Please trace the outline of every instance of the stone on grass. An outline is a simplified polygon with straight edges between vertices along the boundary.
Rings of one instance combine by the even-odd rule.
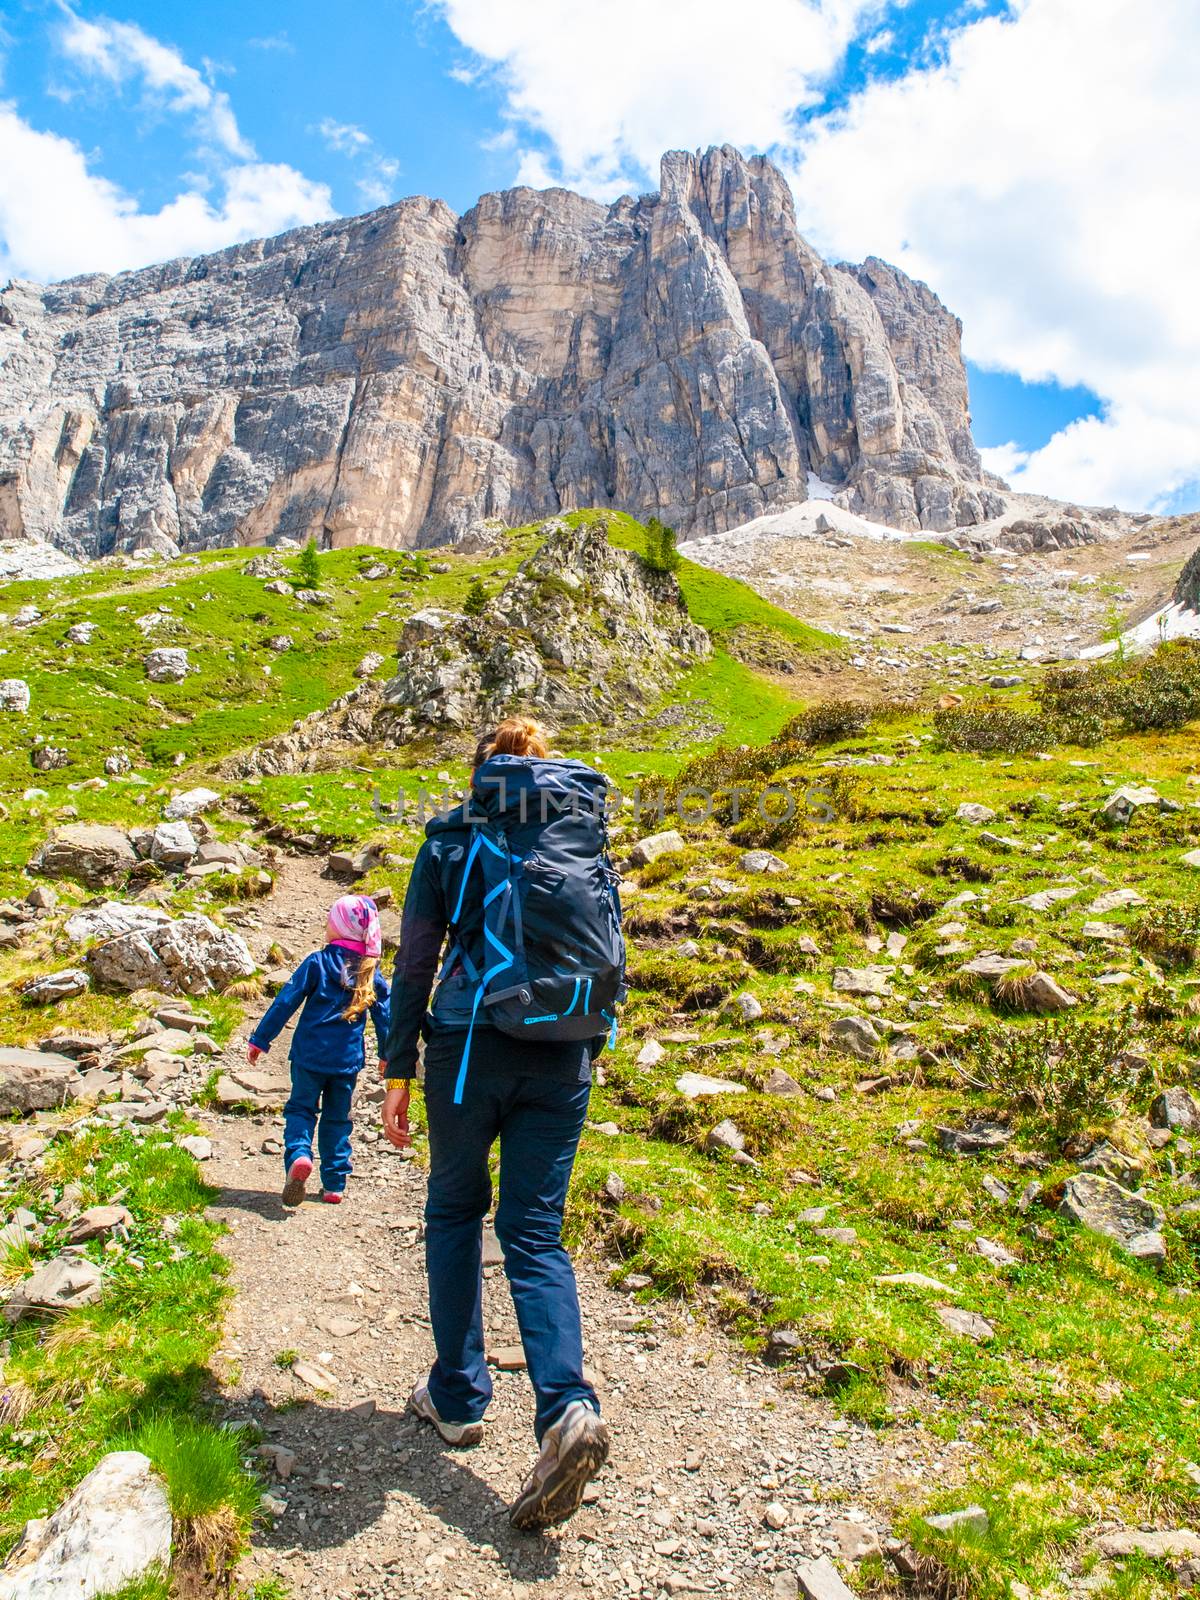
[[[889,966],[873,965],[863,968],[838,967],[834,969],[832,987],[835,992],[861,996],[887,997],[890,993],[890,983],[895,971]]]
[[[124,1205],[94,1205],[82,1211],[71,1221],[68,1231],[68,1241],[72,1244],[80,1244],[96,1238],[105,1237],[119,1227],[128,1228],[132,1222],[132,1215]]]
[[[1092,914],[1103,915],[1115,910],[1145,905],[1147,901],[1138,892],[1130,888],[1119,888],[1102,894],[1092,902],[1088,909]]]
[[[207,811],[220,802],[221,796],[211,789],[201,786],[181,793],[172,798],[164,809],[164,817],[169,821],[188,819]]]
[[[115,827],[86,823],[72,823],[54,830],[44,843],[31,865],[34,870],[49,878],[74,878],[90,887],[102,887],[118,882],[136,865],[137,859],[129,839],[123,831]]]
[[[928,1275],[914,1270],[892,1274],[875,1275],[874,1283],[886,1286],[908,1287],[948,1294],[953,1294],[958,1291]]]
[[[40,976],[29,981],[21,989],[22,1000],[31,1004],[49,1004],[76,997],[86,992],[90,983],[86,973],[76,967]]]
[[[1081,891],[1079,887],[1055,886],[1026,896],[1016,900],[1015,904],[1040,912],[1047,911],[1057,904],[1065,902],[1077,896]]]
[[[650,1039],[643,1045],[638,1055],[636,1065],[643,1067],[652,1067],[658,1064],[665,1056],[666,1052],[660,1043],[656,1040]]]
[[[252,975],[256,967],[243,938],[232,930],[221,928],[200,913],[190,913],[151,929],[130,933],[94,947],[87,958],[97,981],[125,991],[149,987],[167,994],[222,992],[232,981]]]
[[[740,865],[744,871],[757,874],[779,874],[788,872],[787,863],[769,851],[761,849],[753,849],[742,854]]]
[[[949,1331],[979,1343],[989,1343],[995,1336],[995,1330],[992,1324],[980,1315],[965,1308],[952,1306],[937,1306],[934,1313]]]
[[[1200,1558],[1200,1534],[1187,1529],[1149,1531],[1129,1529],[1122,1529],[1103,1534],[1097,1541],[1099,1548],[1104,1555],[1114,1558],[1122,1558],[1137,1554],[1153,1559]]]
[[[973,825],[982,825],[995,819],[996,813],[992,808],[980,803],[964,802],[957,809],[955,814],[957,820]]]
[[[1160,1264],[1165,1256],[1165,1245],[1160,1231],[1163,1220],[1162,1212],[1151,1203],[1127,1191],[1109,1179],[1094,1174],[1080,1173],[1068,1178],[1058,1210],[1059,1215],[1090,1230],[1108,1236],[1132,1255],[1153,1264]]]
[[[372,677],[384,664],[386,658],[381,654],[374,652],[369,652],[360,659],[354,669],[354,676],[361,679]]]
[[[1151,786],[1123,785],[1108,796],[1099,808],[1098,819],[1107,826],[1124,826],[1138,809],[1149,806],[1165,809],[1171,808]]]
[[[708,1132],[706,1139],[707,1148],[714,1150],[723,1150],[738,1154],[744,1153],[745,1137],[731,1119],[724,1119]]]
[[[979,1235],[974,1242],[975,1252],[996,1266],[1005,1267],[1020,1264],[1020,1259],[1001,1244]]]
[[[179,1147],[191,1155],[196,1161],[201,1162],[211,1159],[213,1152],[212,1142],[208,1137],[201,1135],[187,1135],[178,1140]]]
[[[0,1600],[85,1600],[116,1593],[156,1574],[165,1579],[171,1556],[173,1526],[166,1492],[146,1456],[133,1450],[106,1454],[51,1517],[28,1523],[21,1542],[0,1574]]]
[[[10,1323],[16,1324],[27,1314],[38,1311],[60,1311],[96,1303],[101,1297],[102,1279],[100,1271],[92,1262],[80,1256],[60,1255],[37,1269],[32,1275],[18,1284],[5,1308],[5,1316]]]
[[[150,859],[158,865],[166,867],[186,866],[197,854],[197,842],[186,822],[182,820],[161,823],[154,829],[150,850]]]
[[[742,992],[737,995],[734,1002],[745,1022],[750,1023],[761,1019],[764,1013],[761,1002],[752,994],[748,992]]]
[[[1026,965],[1025,961],[1015,958],[1005,957],[995,952],[985,952],[962,966],[959,970],[963,974],[994,980],[1001,978],[1013,971]]]
[[[168,647],[152,649],[143,659],[146,676],[150,681],[157,683],[181,682],[189,673],[191,666],[187,650],[180,647]]]
[[[58,1108],[74,1097],[78,1081],[78,1073],[75,1061],[56,1052],[15,1047],[0,1047],[0,1118]]]
[[[1181,864],[1196,869],[1200,869],[1200,849],[1196,849],[1182,854],[1180,858]]]
[[[746,1092],[746,1087],[739,1083],[720,1079],[693,1072],[684,1072],[675,1082],[675,1088],[689,1100],[707,1096],[725,1094],[742,1094]]]
[[[118,901],[106,901],[102,905],[85,908],[71,915],[64,925],[67,936],[77,943],[115,938],[131,932],[148,930],[170,921],[169,914],[159,906],[126,903]]]
[[[987,1533],[989,1525],[989,1516],[984,1508],[975,1503],[959,1510],[926,1517],[923,1519],[928,1526],[936,1531],[945,1533],[964,1532],[980,1536]]]
[[[666,854],[680,852],[686,849],[686,842],[677,830],[672,829],[648,836],[635,843],[630,853],[630,860],[636,866],[644,866],[650,864]]]
[[[1144,1172],[1144,1163],[1137,1158],[1129,1156],[1107,1141],[1100,1141],[1079,1164],[1081,1172],[1096,1174],[1107,1178],[1126,1189],[1133,1190],[1140,1185]]]
[[[787,1097],[803,1093],[801,1085],[784,1070],[778,1067],[773,1067],[762,1084],[763,1092],[774,1096]]]
[[[978,1120],[959,1130],[946,1126],[938,1126],[936,1132],[939,1146],[944,1153],[959,1155],[975,1155],[1003,1149],[1014,1137],[1011,1131],[1000,1123]]]
[[[1077,998],[1064,989],[1049,973],[1038,970],[1022,984],[1022,998],[1026,1008],[1041,1013],[1056,1013],[1073,1007],[1078,1003]]]
[[[31,695],[28,683],[24,680],[13,678],[0,679],[0,710],[23,714],[29,711]]]
[[[1172,1086],[1161,1092],[1152,1103],[1150,1113],[1151,1124],[1156,1128],[1173,1130],[1200,1128],[1200,1108],[1190,1092],[1184,1086]]]
[[[831,1043],[835,1049],[864,1061],[872,1059],[882,1043],[881,1036],[868,1018],[853,1016],[836,1019],[831,1028]]]
[[[1126,930],[1121,926],[1098,920],[1087,920],[1082,924],[1081,937],[1090,940],[1109,943],[1124,941],[1127,937]]]

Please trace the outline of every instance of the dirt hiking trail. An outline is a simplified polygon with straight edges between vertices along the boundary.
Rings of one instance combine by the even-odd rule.
[[[484,1444],[474,1451],[453,1451],[403,1411],[407,1394],[432,1360],[422,1242],[425,1181],[419,1138],[416,1160],[402,1160],[378,1134],[379,1089],[365,1073],[356,1096],[355,1172],[341,1208],[310,1199],[293,1213],[282,1207],[279,1115],[208,1115],[215,1151],[205,1173],[221,1192],[213,1213],[226,1223],[235,1292],[222,1349],[228,1415],[258,1424],[274,1516],[258,1528],[240,1577],[281,1576],[296,1596],[325,1600],[408,1595],[552,1597],[726,1594],[742,1597],[794,1596],[796,1561],[824,1553],[861,1554],[889,1533],[879,1505],[901,1479],[942,1482],[960,1473],[962,1449],[940,1446],[918,1427],[900,1425],[878,1436],[801,1391],[793,1378],[746,1357],[697,1307],[665,1300],[646,1307],[607,1285],[604,1263],[577,1262],[587,1358],[612,1434],[612,1457],[574,1520],[540,1537],[513,1533],[506,1512],[534,1458],[532,1395],[522,1366],[515,1317],[494,1238],[485,1251],[485,1317],[496,1389]],[[254,908],[254,942],[275,940],[297,959],[323,940],[325,909],[339,890],[311,860],[281,860],[278,890]],[[228,1048],[236,1066],[256,1011]],[[272,1073],[286,1066],[287,1035],[272,1050]]]

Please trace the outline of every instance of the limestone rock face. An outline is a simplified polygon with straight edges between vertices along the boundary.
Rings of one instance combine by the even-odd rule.
[[[716,532],[805,498],[809,471],[834,485],[849,507],[906,528],[955,529],[1004,509],[971,441],[958,323],[927,288],[874,258],[855,268],[825,264],[798,232],[790,190],[774,165],[726,148],[663,157],[659,193],[603,206],[563,190],[516,189],[486,196],[461,219],[439,201],[416,197],[379,211],[109,278],[94,274],[45,288],[16,282],[0,296],[0,539],[40,540],[81,556],[302,539],[418,548],[476,537],[487,518],[523,521],[587,505],[658,514],[686,535]]]

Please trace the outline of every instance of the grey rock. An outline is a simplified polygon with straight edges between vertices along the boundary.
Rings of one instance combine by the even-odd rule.
[[[45,1050],[32,1050],[19,1047],[0,1047],[0,1116],[24,1115],[32,1112],[53,1109],[74,1098],[78,1077],[76,1063],[68,1056]]]
[[[1019,958],[1005,957],[993,952],[986,952],[966,963],[959,969],[962,973],[991,980],[996,980],[1015,970],[1027,966],[1025,960]]]
[[[87,1600],[125,1590],[144,1578],[166,1575],[171,1556],[173,1527],[166,1491],[146,1455],[132,1450],[108,1453],[79,1484],[52,1517],[27,1524],[23,1538],[0,1575],[0,1600]]]
[[[712,1150],[723,1150],[739,1154],[745,1151],[745,1137],[731,1119],[725,1119],[710,1130],[706,1138],[706,1145]]]
[[[959,324],[930,290],[874,257],[857,267],[827,266],[798,232],[788,183],[769,161],[726,148],[663,157],[659,193],[606,206],[560,189],[519,188],[485,196],[462,217],[427,197],[186,260],[41,288],[18,282],[4,291],[5,333],[21,354],[7,366],[0,439],[8,482],[0,533],[100,553],[307,539],[417,548],[466,536],[492,516],[520,524],[573,504],[657,511],[686,535],[716,532],[806,498],[809,469],[835,484],[847,508],[908,529],[963,529],[1004,509],[972,444]]]
[[[211,809],[220,802],[221,796],[216,792],[208,788],[200,786],[174,796],[164,809],[164,817],[169,821],[188,819],[201,814]]]
[[[1019,1265],[1020,1259],[1005,1247],[997,1242],[981,1236],[974,1239],[975,1252],[994,1265],[1004,1267]]]
[[[0,711],[7,711],[22,714],[28,712],[31,701],[31,693],[28,683],[22,679],[6,678],[0,680]]]
[[[1182,1086],[1172,1086],[1161,1092],[1151,1103],[1150,1118],[1153,1127],[1175,1131],[1200,1128],[1200,1107],[1191,1093]]]
[[[58,893],[48,885],[37,885],[25,896],[25,903],[36,910],[54,910],[58,904]]]
[[[5,1317],[13,1325],[35,1311],[59,1311],[96,1303],[100,1299],[102,1287],[102,1273],[93,1263],[81,1256],[61,1255],[37,1269],[33,1274],[18,1284],[5,1307]]]
[[[647,865],[665,854],[678,852],[686,849],[686,842],[677,830],[667,830],[658,834],[648,836],[637,842],[630,851],[630,859],[633,864],[639,866]]]
[[[1024,1000],[1028,1009],[1042,1013],[1053,1013],[1069,1009],[1078,1003],[1077,998],[1064,989],[1052,976],[1042,971],[1036,971],[1023,985]]]
[[[1123,1188],[1132,1190],[1138,1187],[1144,1174],[1144,1164],[1137,1158],[1126,1155],[1106,1140],[1095,1146],[1079,1164],[1080,1171],[1106,1177]]]
[[[99,906],[91,906],[74,913],[65,921],[64,930],[70,939],[81,944],[96,939],[111,939],[130,932],[151,930],[170,921],[168,913],[160,907],[148,904],[107,901]]]
[[[169,683],[182,681],[189,673],[191,666],[187,650],[179,647],[167,647],[157,648],[148,652],[143,661],[146,675],[149,680],[156,683]]]
[[[997,1122],[976,1121],[961,1129],[941,1125],[936,1130],[939,1147],[946,1153],[960,1155],[974,1155],[992,1152],[1004,1148],[1013,1138],[1012,1131]]]
[[[369,652],[360,659],[354,670],[354,676],[361,679],[373,677],[384,664],[386,659],[383,655],[373,652]]]
[[[737,995],[734,1002],[744,1021],[750,1023],[761,1019],[764,1013],[763,1006],[756,996],[748,992],[742,992]]]
[[[745,852],[742,856],[740,862],[743,871],[758,874],[779,874],[788,872],[787,863],[770,851],[758,849]]]
[[[688,1099],[725,1094],[742,1094],[747,1092],[744,1085],[728,1080],[719,1079],[693,1072],[684,1072],[675,1082],[676,1089]]]
[[[97,625],[90,622],[83,622],[70,626],[66,633],[66,638],[72,643],[86,646],[90,644],[97,630]]]
[[[78,1244],[107,1236],[119,1228],[128,1228],[133,1220],[130,1212],[124,1205],[96,1205],[83,1210],[71,1220],[67,1235],[69,1243]]]
[[[944,1326],[950,1331],[979,1343],[989,1343],[995,1336],[995,1329],[989,1321],[980,1315],[964,1308],[951,1306],[937,1306],[935,1313]]]
[[[1111,1558],[1124,1558],[1137,1554],[1155,1560],[1165,1560],[1200,1557],[1200,1534],[1188,1529],[1166,1530],[1147,1530],[1121,1529],[1101,1535],[1097,1542],[1102,1553]]]
[[[1101,894],[1087,909],[1094,915],[1103,915],[1118,909],[1141,906],[1147,903],[1143,896],[1131,888],[1121,888]]]
[[[97,982],[129,991],[147,987],[168,994],[202,994],[221,991],[237,979],[249,976],[256,970],[254,962],[241,935],[217,925],[200,913],[189,913],[179,918],[142,931],[122,935],[90,949],[87,959]]]
[[[179,1146],[199,1162],[207,1161],[212,1158],[213,1150],[212,1142],[207,1136],[197,1135],[189,1135],[181,1137],[178,1141]]]
[[[1018,899],[1014,903],[1042,913],[1050,909],[1055,905],[1075,898],[1082,891],[1077,887],[1055,886]]]
[[[280,654],[285,653],[292,649],[294,641],[291,636],[285,634],[271,635],[266,641],[266,647],[274,653]]]
[[[993,809],[981,803],[964,802],[959,805],[955,814],[957,820],[973,825],[981,825],[993,821],[997,813]]]
[[[774,1096],[789,1097],[804,1093],[801,1085],[784,1070],[773,1066],[763,1083],[763,1092]]]
[[[855,1600],[854,1594],[843,1581],[829,1557],[822,1557],[802,1560],[797,1565],[796,1574],[800,1592],[808,1600]]]
[[[835,992],[861,996],[887,997],[891,992],[890,983],[895,970],[887,966],[874,965],[863,968],[838,967],[833,970],[832,988]]]
[[[923,1518],[927,1525],[936,1531],[945,1533],[964,1532],[981,1536],[988,1531],[989,1523],[988,1513],[983,1507],[973,1504],[959,1510]]]
[[[1158,1264],[1165,1258],[1165,1248],[1160,1232],[1163,1220],[1162,1212],[1149,1201],[1128,1192],[1107,1178],[1091,1174],[1076,1174],[1067,1180],[1058,1210],[1060,1215],[1092,1231],[1106,1235],[1138,1258]]]
[[[1149,805],[1163,810],[1167,805],[1154,788],[1144,785],[1123,785],[1107,796],[1099,809],[1098,816],[1101,822],[1109,826],[1125,826],[1136,810]]]
[[[882,1042],[881,1036],[869,1019],[862,1017],[844,1017],[836,1020],[831,1027],[831,1043],[835,1049],[864,1061],[871,1060],[877,1052]]]
[[[41,847],[31,864],[32,869],[49,878],[74,878],[90,887],[103,887],[120,881],[136,864],[136,856],[128,837],[120,829],[105,825],[86,823],[72,823],[54,830]]]
[[[31,1004],[50,1004],[75,997],[87,991],[89,984],[88,974],[77,968],[70,968],[37,977],[24,984],[21,989],[22,1000]]]
[[[149,858],[157,864],[168,868],[185,866],[196,856],[198,845],[186,821],[181,820],[173,822],[162,822],[154,829]]]

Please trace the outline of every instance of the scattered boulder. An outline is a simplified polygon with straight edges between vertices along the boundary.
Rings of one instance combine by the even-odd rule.
[[[1150,1119],[1153,1127],[1175,1131],[1200,1128],[1200,1108],[1190,1092],[1184,1086],[1172,1086],[1161,1092],[1151,1104]]]
[[[16,1047],[0,1047],[0,1116],[25,1115],[33,1112],[58,1108],[73,1097],[78,1078],[76,1063],[68,1056],[45,1050],[33,1050]]]
[[[724,1150],[740,1156],[745,1150],[745,1137],[731,1119],[724,1119],[708,1132],[705,1145],[712,1150]]]
[[[381,654],[374,652],[369,652],[363,656],[354,668],[354,676],[361,679],[373,677],[385,663],[386,658]]]
[[[65,1254],[54,1258],[17,1285],[5,1308],[5,1318],[14,1325],[29,1313],[39,1311],[60,1311],[96,1303],[101,1297],[102,1276],[98,1267],[82,1256]]]
[[[31,693],[27,681],[15,678],[0,679],[0,710],[23,714],[29,711],[31,700]]]
[[[1200,1534],[1186,1529],[1153,1531],[1128,1529],[1122,1529],[1103,1534],[1096,1543],[1103,1554],[1112,1558],[1124,1558],[1136,1554],[1157,1560],[1200,1557]]]
[[[64,930],[68,937],[77,943],[115,938],[132,932],[147,931],[170,921],[168,912],[157,906],[106,900],[102,905],[85,908],[71,915],[64,924]]]
[[[28,1523],[22,1540],[0,1575],[0,1600],[86,1600],[120,1591],[157,1572],[165,1577],[170,1562],[173,1528],[167,1495],[147,1456],[133,1450],[108,1453],[50,1518]]]
[[[1102,1141],[1095,1146],[1079,1164],[1081,1171],[1106,1177],[1126,1189],[1135,1189],[1141,1182],[1144,1172],[1143,1163],[1135,1157],[1128,1156],[1107,1141]]]
[[[943,1153],[958,1155],[974,1155],[992,1152],[1004,1148],[1013,1138],[1011,1130],[999,1123],[979,1120],[962,1129],[940,1126],[936,1129],[938,1144]]]
[[[119,936],[91,949],[88,958],[95,980],[111,987],[131,991],[146,987],[168,994],[200,994],[219,992],[237,979],[249,976],[257,969],[242,936],[219,926],[200,913],[188,913],[175,920]]]
[[[969,1338],[977,1343],[989,1343],[995,1336],[995,1329],[992,1324],[979,1314],[960,1307],[950,1306],[937,1306],[935,1313],[944,1326],[953,1333]]]
[[[959,967],[961,973],[994,981],[1026,965],[1025,961],[1017,958],[1005,957],[995,952],[986,952]]]
[[[179,647],[165,647],[156,648],[148,652],[143,660],[146,675],[149,680],[156,683],[169,683],[182,681],[192,669],[187,650]]]
[[[1173,809],[1172,803],[1165,801],[1151,786],[1123,785],[1107,796],[1098,811],[1098,819],[1106,826],[1125,826],[1135,812],[1142,807],[1151,806],[1161,809]]]
[[[1103,915],[1118,909],[1141,906],[1147,903],[1144,897],[1131,888],[1120,888],[1103,893],[1092,902],[1088,909],[1093,915]]]
[[[754,849],[744,853],[741,858],[741,866],[744,871],[759,874],[779,874],[788,872],[787,863],[771,852],[763,849]]]
[[[1039,970],[1030,976],[1022,986],[1022,999],[1026,1008],[1041,1013],[1055,1013],[1071,1008],[1078,1003],[1077,998],[1064,989],[1051,975]]]
[[[757,997],[747,991],[738,994],[735,998],[734,1003],[746,1023],[750,1023],[760,1020],[764,1013],[763,1007]]]
[[[113,826],[87,823],[72,823],[53,830],[30,865],[31,869],[46,877],[75,879],[90,887],[105,887],[120,881],[136,864],[137,858],[129,839],[123,831]]]
[[[91,642],[97,630],[97,624],[85,621],[75,624],[68,628],[65,637],[71,644],[87,645]]]
[[[803,1094],[802,1086],[784,1070],[776,1066],[771,1069],[763,1083],[763,1092],[774,1096],[787,1097]]]
[[[154,829],[150,849],[150,859],[158,865],[169,868],[186,866],[197,854],[198,844],[185,820],[161,822]]]
[[[89,984],[88,974],[77,968],[70,968],[34,978],[23,985],[21,991],[22,1000],[30,1004],[51,1004],[75,997],[87,991]]]
[[[1088,1229],[1109,1237],[1138,1259],[1160,1265],[1165,1257],[1165,1245],[1160,1231],[1163,1220],[1162,1212],[1151,1203],[1127,1191],[1109,1179],[1094,1174],[1080,1173],[1067,1180],[1058,1210],[1059,1215]]]
[[[43,772],[62,769],[70,765],[72,758],[67,750],[44,743],[35,746],[30,754],[30,761],[35,770]]]
[[[1057,904],[1065,902],[1075,897],[1081,892],[1078,886],[1057,886],[1042,890],[1016,900],[1015,904],[1040,912],[1047,911]]]
[[[277,634],[269,637],[265,642],[268,649],[275,653],[285,653],[292,649],[294,642],[291,636],[284,634]]]
[[[873,965],[863,968],[838,967],[834,969],[832,987],[835,992],[859,996],[887,997],[891,994],[890,983],[895,971],[889,966]]]
[[[843,1581],[832,1561],[826,1555],[815,1559],[802,1560],[797,1564],[796,1575],[799,1592],[808,1600],[855,1600],[854,1594]]]
[[[989,1525],[989,1516],[984,1508],[975,1503],[959,1510],[927,1517],[923,1519],[930,1528],[943,1533],[965,1532],[980,1536],[987,1533]]]
[[[725,1094],[742,1094],[746,1092],[745,1086],[739,1083],[720,1079],[693,1072],[684,1072],[675,1082],[676,1089],[688,1099],[695,1099],[700,1097]]]
[[[662,1045],[656,1040],[650,1039],[643,1044],[637,1058],[636,1064],[641,1067],[653,1067],[665,1058],[666,1052]]]
[[[164,817],[169,821],[188,819],[207,811],[220,802],[221,796],[207,787],[200,786],[174,796],[164,809]]]
[[[676,829],[670,829],[644,838],[636,843],[630,853],[630,860],[636,866],[649,865],[664,855],[686,850],[686,841]]]
[[[68,1241],[72,1244],[79,1244],[98,1238],[106,1237],[118,1228],[128,1228],[132,1223],[132,1215],[124,1205],[97,1205],[85,1209],[72,1219],[68,1231]]]
[[[957,809],[955,815],[957,820],[972,825],[980,826],[995,820],[996,813],[993,809],[981,803],[963,802]]]
[[[881,1036],[868,1018],[855,1016],[836,1019],[831,1028],[831,1043],[835,1049],[864,1061],[872,1059],[882,1043]]]

